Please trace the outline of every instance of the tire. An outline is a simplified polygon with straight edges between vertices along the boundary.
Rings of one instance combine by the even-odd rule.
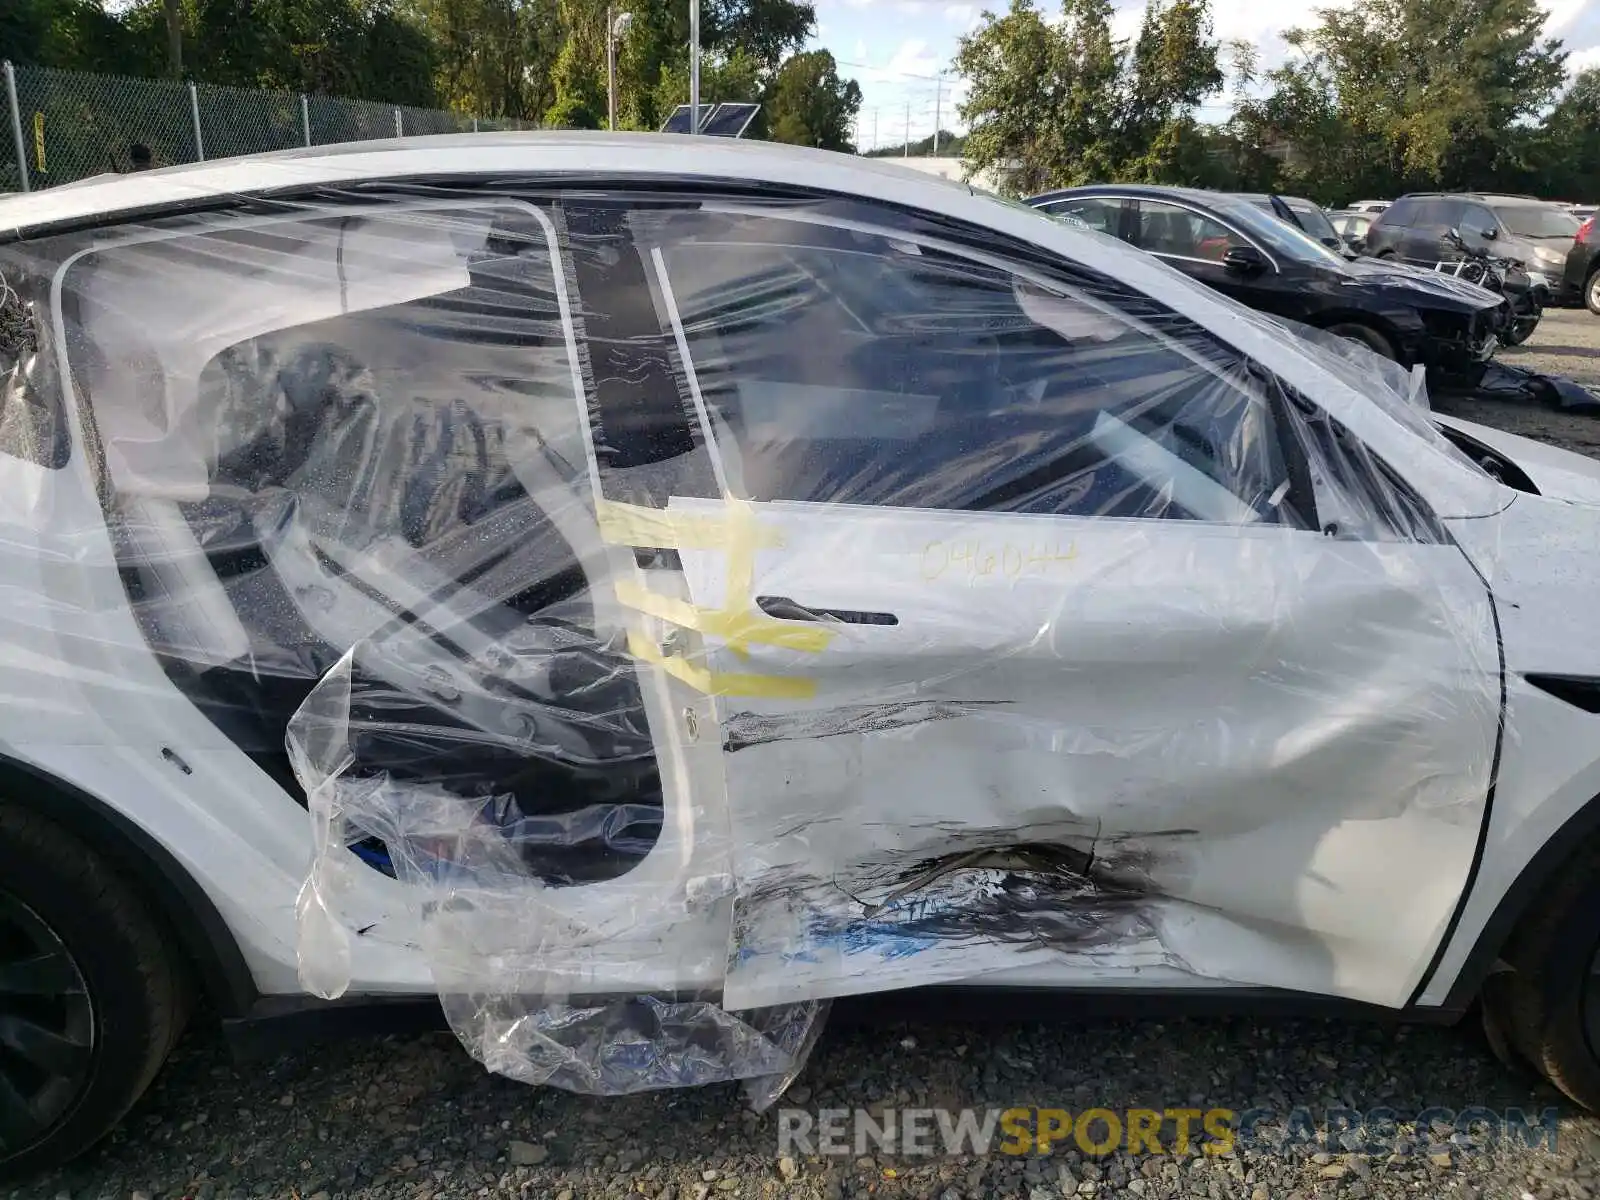
[[[1487,1019],[1500,1029],[1518,1056],[1581,1106],[1600,1112],[1600,1059],[1595,1052],[1600,1039],[1600,980],[1588,977],[1600,939],[1600,842],[1590,842],[1562,868],[1538,904],[1517,926],[1501,958],[1511,969],[1491,976],[1482,993]],[[1586,1019],[1585,1007],[1594,1007],[1596,1019]]]
[[[1503,339],[1506,345],[1519,346],[1525,343],[1536,330],[1543,313],[1534,314],[1515,316],[1505,331]]]
[[[1368,325],[1352,322],[1329,325],[1326,332],[1364,345],[1380,356],[1393,361],[1398,361],[1398,354],[1393,344],[1384,334]]]
[[[61,1164],[91,1148],[119,1122],[150,1084],[182,1030],[188,1008],[187,979],[143,901],[87,846],[44,817],[0,802],[0,1178],[20,1176]]]
[[[1584,288],[1584,302],[1589,311],[1600,316],[1600,267],[1591,272],[1586,281]]]

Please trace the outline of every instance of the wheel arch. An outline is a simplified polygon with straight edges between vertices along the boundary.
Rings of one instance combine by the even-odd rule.
[[[1305,322],[1315,328],[1326,330],[1334,325],[1351,324],[1364,326],[1381,335],[1401,355],[1407,354],[1408,340],[1404,332],[1391,321],[1382,315],[1364,309],[1344,308],[1330,308],[1311,315]]]
[[[150,906],[152,916],[159,921],[194,972],[201,993],[224,1019],[244,1016],[258,997],[253,977],[232,933],[206,892],[164,846],[139,825],[97,797],[30,765],[0,754],[0,798],[55,822],[105,858]]]
[[[1583,805],[1530,857],[1509,887],[1504,891],[1461,964],[1440,1007],[1464,1012],[1473,1002],[1523,920],[1533,909],[1561,870],[1600,836],[1600,795]]]

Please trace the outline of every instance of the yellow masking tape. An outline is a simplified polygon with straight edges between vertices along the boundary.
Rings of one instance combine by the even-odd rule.
[[[625,606],[700,633],[725,639],[734,648],[754,643],[774,645],[798,651],[815,653],[825,649],[833,636],[833,631],[824,627],[797,626],[776,620],[756,610],[747,611],[702,609],[683,601],[654,592],[635,582],[622,580],[614,586],[618,601]]]
[[[749,506],[745,502],[729,500],[729,517],[679,513],[602,499],[597,504],[597,518],[602,538],[608,542],[640,547],[691,550],[724,550],[747,540],[751,549],[777,547],[783,545],[781,531],[758,526],[748,514]]]
[[[731,695],[779,699],[813,699],[817,693],[815,680],[797,677],[765,676],[736,673],[718,673],[692,664],[680,657],[665,655],[643,635],[630,631],[628,637],[628,650],[633,657],[658,666],[677,679],[698,691],[710,695]]]

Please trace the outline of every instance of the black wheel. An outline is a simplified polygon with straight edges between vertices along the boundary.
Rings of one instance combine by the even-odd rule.
[[[1502,1031],[1519,1057],[1581,1105],[1600,1112],[1600,907],[1600,843],[1591,843],[1563,868],[1536,907],[1518,926],[1501,958],[1511,969],[1492,976],[1481,995],[1489,1018]]]
[[[1384,334],[1370,326],[1358,323],[1350,322],[1328,326],[1326,332],[1362,344],[1380,356],[1394,361],[1398,361],[1398,354],[1393,344]]]
[[[142,901],[92,850],[50,821],[0,802],[0,1177],[22,1175],[64,1162],[89,1148],[107,1134],[146,1089],[178,1037],[186,1014],[185,987],[175,960]]]
[[[1530,338],[1540,322],[1542,313],[1536,313],[1514,316],[1502,336],[1506,344],[1514,346],[1522,345]]]
[[[1600,315],[1600,268],[1590,274],[1586,282],[1584,290],[1584,303],[1591,313]]]

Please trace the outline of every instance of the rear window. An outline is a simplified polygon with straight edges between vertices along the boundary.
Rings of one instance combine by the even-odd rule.
[[[1331,224],[1321,209],[1310,203],[1290,201],[1289,206],[1299,219],[1305,232],[1320,240],[1327,239],[1337,240],[1337,235]]]
[[[1417,209],[1409,223],[1414,227],[1428,227],[1447,228],[1458,223],[1463,206],[1461,202],[1444,198],[1431,198],[1417,202]]]

